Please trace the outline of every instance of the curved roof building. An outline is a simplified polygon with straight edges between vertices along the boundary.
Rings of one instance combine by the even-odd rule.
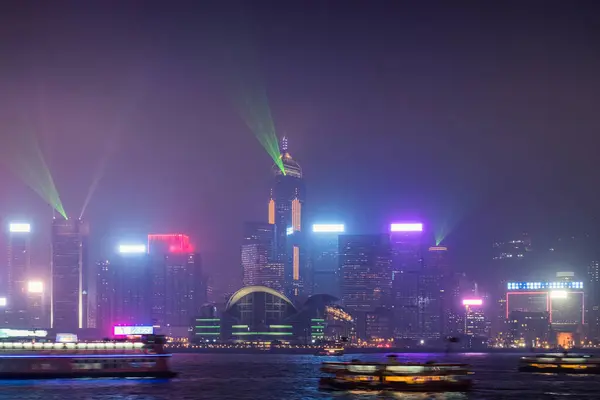
[[[289,340],[293,339],[294,335],[292,322],[297,311],[291,301],[284,295],[270,288],[262,286],[247,286],[234,293],[226,304],[225,313],[231,323],[231,337],[235,340],[266,339],[285,339]]]

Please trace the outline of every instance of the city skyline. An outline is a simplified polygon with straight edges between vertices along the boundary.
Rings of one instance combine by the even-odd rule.
[[[206,5],[200,13],[194,5],[170,5],[173,14],[149,5],[143,12],[124,4],[107,12],[105,5],[77,5],[62,13],[61,7],[39,6],[32,10],[16,5],[3,16],[7,30],[5,87],[0,98],[4,125],[0,139],[2,152],[0,215],[8,221],[26,216],[43,235],[33,244],[33,267],[49,252],[50,233],[35,226],[50,218],[55,186],[68,216],[78,218],[83,208],[98,241],[91,250],[94,260],[118,237],[155,232],[184,232],[194,237],[209,269],[232,273],[238,264],[237,244],[229,238],[241,236],[240,221],[263,220],[273,161],[247,125],[247,113],[252,114],[255,128],[268,106],[276,135],[289,137],[294,157],[302,164],[315,220],[343,220],[352,232],[378,233],[389,220],[415,218],[427,223],[462,262],[474,270],[485,260],[488,243],[528,231],[532,237],[597,234],[600,211],[594,201],[596,189],[589,184],[598,172],[590,166],[597,118],[591,105],[597,103],[595,57],[577,48],[593,48],[589,15],[572,4],[550,2],[541,15],[532,4],[518,8],[529,17],[521,20],[504,1],[482,10],[443,7],[435,13],[423,4],[371,6],[354,4],[333,21],[324,22],[319,16],[338,12],[335,4],[312,4],[299,13],[299,5],[275,5],[238,14],[219,4]],[[37,180],[25,178],[31,169],[45,179],[42,187],[30,188]],[[369,19],[377,29],[351,23],[356,15]],[[248,96],[252,107],[241,116],[238,107]],[[53,185],[47,184],[46,171],[51,173]],[[243,80],[232,95],[228,89]],[[175,23],[174,15],[189,15]],[[256,95],[268,92],[268,102]],[[34,23],[43,18],[49,26]],[[106,30],[108,14],[112,30]]]

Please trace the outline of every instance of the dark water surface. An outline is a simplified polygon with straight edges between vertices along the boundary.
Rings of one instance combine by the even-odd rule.
[[[516,364],[520,354],[453,354],[449,356],[437,354],[402,354],[399,358],[414,361],[426,361],[431,360],[459,362],[466,362],[472,365],[475,372],[475,388],[471,393],[425,394],[332,393],[318,391],[319,366],[322,361],[349,360],[356,357],[365,360],[385,360],[385,355],[348,355],[341,357],[318,357],[310,355],[289,355],[176,354],[171,361],[174,370],[180,372],[180,377],[171,381],[141,380],[117,380],[0,381],[0,400],[9,399],[123,400],[202,399],[257,399],[264,400],[337,399],[484,399],[488,400],[511,399],[527,400],[542,399],[569,399],[577,400],[600,399],[600,376],[533,374],[517,373]]]

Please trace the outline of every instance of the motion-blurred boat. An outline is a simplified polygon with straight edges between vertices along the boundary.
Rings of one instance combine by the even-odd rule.
[[[519,371],[524,372],[558,373],[581,374],[600,374],[600,358],[589,355],[561,353],[551,353],[522,357],[519,361]]]
[[[97,378],[171,378],[177,375],[168,368],[168,360],[171,355],[166,353],[163,348],[165,338],[151,335],[141,341],[133,342],[114,341],[61,343],[57,342],[0,342],[0,379],[22,379]]]
[[[355,361],[343,363],[335,363],[329,362],[323,363],[321,371],[333,375],[320,378],[320,390],[383,390],[429,392],[466,391],[472,387],[472,373],[466,364],[434,363],[434,362],[422,364],[416,363],[400,363],[396,362],[384,363],[371,363]]]

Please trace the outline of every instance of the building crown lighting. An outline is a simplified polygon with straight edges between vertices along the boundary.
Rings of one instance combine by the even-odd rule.
[[[584,289],[583,282],[565,281],[560,281],[556,282],[507,282],[507,290],[540,290],[540,291],[556,289]]]
[[[27,233],[31,232],[31,225],[28,223],[10,223],[9,226],[9,231],[12,233]]]
[[[121,244],[118,248],[119,253],[126,254],[137,254],[146,253],[148,247],[144,244]]]
[[[390,226],[390,231],[393,232],[422,232],[423,230],[423,224],[421,223],[392,223]]]
[[[316,233],[342,233],[346,230],[344,224],[313,224],[312,230]]]

